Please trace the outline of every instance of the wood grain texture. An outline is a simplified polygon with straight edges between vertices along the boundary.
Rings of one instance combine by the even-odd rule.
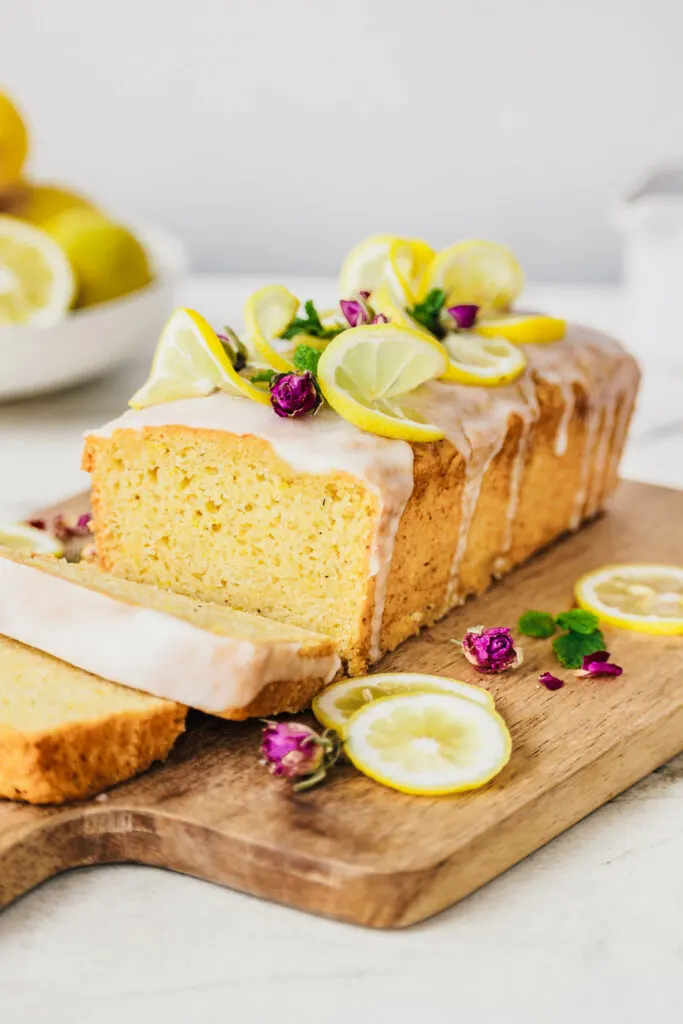
[[[400,927],[422,920],[463,898],[683,750],[683,637],[657,638],[606,629],[607,644],[626,672],[617,680],[578,680],[565,671],[566,688],[551,694],[536,684],[539,670],[558,670],[548,641],[525,640],[525,663],[520,671],[488,679],[477,676],[450,641],[476,622],[514,625],[520,612],[532,606],[556,612],[571,605],[573,581],[585,570],[613,560],[657,560],[683,563],[683,493],[636,484],[623,484],[609,514],[526,564],[486,594],[387,657],[380,668],[438,673],[489,686],[512,732],[512,761],[491,785],[477,792],[446,798],[418,798],[399,794],[372,783],[346,764],[334,771],[326,785],[297,796],[258,765],[259,724],[228,723],[197,714],[167,763],[95,800],[57,810],[0,802],[0,907],[50,876],[75,866],[132,861],[169,868],[312,912],[374,927]]]

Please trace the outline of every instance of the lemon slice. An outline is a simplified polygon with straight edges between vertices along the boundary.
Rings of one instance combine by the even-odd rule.
[[[66,255],[53,239],[40,229],[9,216],[0,216],[0,325],[15,324],[29,324],[33,326],[46,326],[63,317],[73,302],[75,290],[73,271]]]
[[[450,357],[449,365],[443,378],[459,383],[489,387],[501,386],[509,383],[522,374],[527,364],[526,356],[520,348],[502,338],[480,338],[472,334],[455,333],[446,337],[444,345]]]
[[[516,344],[546,344],[561,340],[566,332],[566,321],[561,319],[540,314],[511,314],[501,317],[479,320],[475,323],[474,329],[477,334],[491,338],[504,338]]]
[[[396,239],[389,248],[387,264],[384,270],[384,276],[390,286],[402,297],[404,305],[413,307],[418,300],[419,284],[435,256],[434,250],[426,243],[420,240],[410,240]],[[374,301],[373,308],[377,308]]]
[[[129,405],[136,409],[181,399],[207,396],[219,390],[237,396],[250,398],[262,404],[270,404],[269,392],[257,388],[235,371],[214,330],[201,315],[190,309],[180,308],[173,313],[163,330],[154,355],[150,374],[146,382],[130,399]]]
[[[342,297],[349,297],[360,291],[373,292],[380,282],[389,259],[389,253],[393,244],[399,240],[397,236],[392,234],[376,234],[360,242],[349,251],[342,264],[338,283],[339,293]]]
[[[420,297],[426,296],[431,289],[440,288],[446,292],[446,307],[462,304],[475,304],[479,306],[481,315],[486,316],[507,310],[522,291],[524,283],[523,272],[515,256],[508,248],[493,242],[473,240],[458,243],[439,252],[428,267],[420,286]]]
[[[387,317],[391,324],[406,327],[431,339],[434,337],[426,328],[410,315],[403,302],[396,297],[395,288],[385,281],[380,284],[372,294],[370,302],[375,313],[380,313]]]
[[[438,427],[425,421],[422,415],[410,405],[411,392],[426,381],[442,376],[448,368],[448,360],[444,349],[439,343],[423,334],[392,324],[363,325],[347,330],[333,339],[322,354],[318,366],[318,380],[325,399],[338,414],[361,429],[383,436],[411,441],[428,441],[442,439],[443,433]]]
[[[364,705],[381,698],[406,693],[447,692],[476,701],[490,707],[494,706],[493,698],[488,691],[450,678],[414,673],[385,673],[344,680],[328,687],[313,699],[313,712],[321,725],[336,730],[343,738],[349,718]]]
[[[508,762],[511,751],[511,739],[503,718],[490,706],[452,693],[409,693],[385,698],[362,706],[349,720],[344,750],[355,767],[379,783],[404,792],[419,795],[442,795],[477,788],[489,782]]]
[[[272,285],[263,287],[248,297],[244,309],[245,326],[248,334],[260,356],[274,368],[282,372],[290,371],[295,368],[290,356],[293,350],[291,340],[282,341],[281,336],[294,318],[299,308],[299,300],[283,286]]]
[[[64,553],[64,548],[60,541],[47,532],[21,523],[0,524],[0,546],[24,552],[31,552],[54,555],[60,558]]]
[[[575,585],[575,596],[579,606],[594,613],[601,621],[610,625],[635,631],[661,635],[683,635],[683,566],[632,563],[605,566],[582,576]]]

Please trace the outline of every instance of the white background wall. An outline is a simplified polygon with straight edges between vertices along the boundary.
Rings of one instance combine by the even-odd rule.
[[[195,267],[251,271],[331,271],[352,242],[376,229],[423,235],[439,245],[469,235],[493,236],[516,247],[531,277],[541,280],[608,280],[619,275],[619,241],[609,222],[611,206],[645,166],[683,156],[683,0],[274,0],[0,0],[0,73],[2,85],[21,101],[34,127],[34,175],[74,182],[118,211],[163,222],[186,239]]]

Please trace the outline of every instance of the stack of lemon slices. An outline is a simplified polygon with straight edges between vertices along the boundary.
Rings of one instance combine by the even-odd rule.
[[[388,673],[347,680],[332,685],[315,698],[313,708],[315,716],[324,726],[337,732],[343,741],[346,754],[359,770],[376,781],[395,789],[416,795],[443,795],[477,788],[489,782],[508,762],[511,750],[510,734],[488,691],[449,678],[409,673]]]

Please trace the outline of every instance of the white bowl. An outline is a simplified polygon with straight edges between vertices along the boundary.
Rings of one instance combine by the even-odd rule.
[[[100,375],[121,363],[139,347],[156,339],[174,306],[177,287],[187,268],[186,256],[181,243],[163,231],[135,225],[134,230],[145,246],[151,261],[155,277],[152,283],[126,296],[87,308],[74,310],[57,323],[46,327],[0,326],[0,401],[57,390]]]

